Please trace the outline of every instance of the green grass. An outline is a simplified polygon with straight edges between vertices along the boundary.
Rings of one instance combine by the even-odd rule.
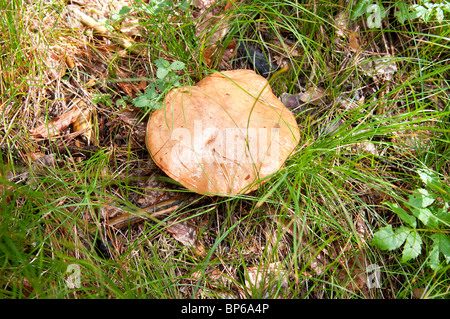
[[[37,1],[25,8],[20,1],[0,1],[0,33],[4,35],[0,49],[0,90],[1,120],[0,142],[0,297],[5,298],[222,298],[229,297],[278,298],[449,298],[449,265],[443,261],[440,268],[433,270],[426,265],[430,242],[425,244],[418,258],[401,264],[401,251],[383,251],[370,244],[373,232],[389,224],[397,227],[403,223],[382,201],[403,202],[413,190],[423,186],[416,170],[428,166],[448,185],[450,159],[449,46],[445,39],[449,37],[448,19],[439,25],[414,21],[404,26],[393,20],[386,20],[383,31],[361,30],[364,49],[392,47],[398,69],[390,81],[373,81],[363,71],[353,55],[341,52],[347,48],[337,34],[332,18],[344,8],[328,1],[310,1],[303,5],[293,1],[245,1],[238,7],[231,7],[217,27],[231,21],[222,49],[231,41],[245,41],[261,47],[272,57],[282,53],[291,67],[272,84],[276,96],[316,85],[325,89],[326,100],[313,115],[297,114],[301,128],[301,142],[285,166],[256,192],[242,196],[205,198],[182,209],[111,233],[110,258],[101,258],[97,243],[108,240],[102,225],[106,205],[120,206],[123,211],[132,211],[153,197],[179,190],[177,185],[161,182],[165,175],[153,167],[145,147],[132,144],[135,126],[120,122],[121,106],[100,101],[96,105],[99,145],[86,150],[83,157],[77,156],[58,139],[36,141],[29,132],[45,118],[58,116],[75,97],[89,98],[97,94],[107,94],[113,103],[125,95],[123,88],[113,83],[88,88],[83,86],[90,78],[105,79],[152,77],[157,69],[150,63],[159,58],[186,63],[185,83],[197,81],[213,70],[223,67],[218,58],[208,65],[203,54],[216,29],[205,30],[204,40],[197,37],[195,24],[190,11],[179,10],[175,20],[168,9],[153,15],[136,9],[148,56],[125,55],[118,47],[101,48],[101,40],[68,28],[60,14],[65,6],[57,1],[52,5]],[[62,78],[52,76],[46,59],[47,51],[56,52],[63,62],[65,50],[78,62],[77,69],[64,69]],[[197,246],[190,247],[175,239],[169,230],[172,222],[193,224]],[[359,275],[368,264],[378,265],[381,275],[379,288],[368,289]],[[267,271],[264,284],[249,284],[249,277],[257,267],[268,270],[276,262],[283,266],[276,271]],[[68,288],[68,265],[77,265],[81,272],[81,286],[75,289]],[[54,165],[40,165],[32,158],[39,152],[56,156]],[[337,99],[345,95],[352,100],[358,94],[367,98],[351,108]],[[277,42],[288,38],[299,54],[290,54]],[[238,59],[228,62],[231,68],[251,67],[247,62]],[[98,230],[89,233],[89,224],[98,224]],[[375,147],[376,153],[364,149],[367,145]],[[139,81],[133,81],[128,84],[134,90]],[[135,0],[135,9],[145,4]],[[76,78],[76,83],[68,81],[67,77]],[[332,122],[339,124],[331,131]]]

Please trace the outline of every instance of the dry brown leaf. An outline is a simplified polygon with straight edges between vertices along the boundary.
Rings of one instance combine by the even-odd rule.
[[[219,44],[228,32],[230,26],[229,21],[230,16],[226,13],[233,6],[233,1],[229,1],[223,10],[218,7],[215,7],[211,10],[205,11],[216,1],[210,0],[198,0],[195,7],[200,8],[200,14],[196,13],[195,31],[196,35],[200,42],[204,43],[203,55],[206,63],[210,66],[214,55],[220,48]],[[235,51],[235,46],[232,50]],[[219,10],[222,10],[220,13]]]
[[[311,87],[304,93],[302,93],[298,94],[300,100],[305,103],[309,103],[314,105],[318,105],[319,103],[323,103],[323,99],[325,95],[326,91],[327,90],[317,87]]]
[[[359,33],[355,32],[351,32],[349,36],[349,45],[350,51],[355,52],[359,52],[362,50],[359,43],[360,36]]]
[[[200,40],[210,44],[214,44],[220,41],[227,33],[229,29],[228,17],[224,13],[217,16],[209,12],[208,11],[205,15],[201,15],[197,22],[196,27],[196,35]],[[211,35],[211,30],[213,32]]]
[[[197,241],[197,232],[196,228],[188,224],[186,220],[181,222],[176,222],[171,224],[167,229],[172,235],[174,239],[175,239],[184,245],[189,247],[193,247],[199,255],[203,255],[205,252],[204,246]]]
[[[370,142],[359,142],[361,143],[356,143],[353,145],[353,149],[357,152],[368,153],[373,155],[378,156],[379,154],[378,150],[375,144]]]
[[[291,45],[285,42],[282,42],[278,40],[274,40],[270,42],[270,43],[275,46],[275,51],[286,57],[292,57],[296,57],[299,56],[299,52],[296,48],[296,45]],[[282,50],[281,52],[277,52],[280,51],[277,49],[281,48]],[[285,53],[288,53],[287,56],[286,55]]]
[[[196,0],[194,4],[195,8],[200,9],[202,10],[207,9],[217,1],[218,0]]]
[[[304,104],[319,105],[320,103],[324,103],[324,99],[326,95],[326,90],[318,87],[310,87],[307,91],[303,93],[293,94],[283,93],[281,96],[281,100],[284,105],[288,108],[292,110],[296,110],[298,113],[302,112],[306,110],[303,106]],[[309,110],[307,115],[313,111]]]
[[[65,61],[67,66],[72,69],[73,68],[75,67],[75,64],[71,57],[68,55],[65,56]]]
[[[92,115],[93,117],[91,110],[87,107],[86,103],[82,102],[84,105],[79,115],[73,124],[73,131],[76,132],[82,132],[82,137],[86,139],[88,146],[92,141],[95,145],[96,143],[94,137],[94,135],[92,125]],[[81,106],[81,103],[79,103],[79,106]]]
[[[100,209],[100,214],[102,219],[105,220],[109,220],[114,218],[123,214],[126,214],[127,212],[123,210],[124,209],[112,205],[104,204],[103,204]]]
[[[185,220],[181,222],[176,222],[171,224],[167,229],[177,241],[181,242],[183,245],[192,247],[195,246],[196,238],[196,229],[188,224]]]
[[[60,116],[59,116],[54,119],[49,123],[45,123],[32,130],[31,134],[33,138],[37,138],[41,137],[44,138],[55,137],[59,135],[78,119],[78,118],[83,111],[85,106],[81,108],[75,105],[75,107]]]
[[[231,41],[227,46],[223,54],[223,60],[227,62],[231,60],[234,56],[236,51],[236,41]]]
[[[276,262],[266,265],[262,265],[255,267],[247,267],[246,270],[247,275],[246,277],[245,284],[246,288],[250,291],[253,289],[259,289],[262,287],[267,288],[268,284],[276,281],[281,282],[282,286],[287,284],[287,279],[288,275],[286,269],[285,271],[283,267],[282,262]]]
[[[391,54],[387,54],[382,57],[371,57],[366,59],[359,64],[360,69],[367,75],[371,77],[376,80],[390,81],[393,77],[396,72],[397,72],[398,68],[396,64],[395,58],[390,55]]]
[[[49,68],[47,70],[51,79],[61,79],[64,75],[65,71],[64,62],[64,57],[61,57],[56,54],[52,52],[50,52],[50,53],[46,55],[45,61],[45,65]]]
[[[365,258],[363,254],[358,252],[352,256],[348,257],[347,261],[341,261],[341,264],[344,264],[342,268],[337,271],[339,283],[344,286],[348,290],[356,293],[360,292],[369,298],[369,288],[367,284],[368,282],[368,266]]]
[[[357,232],[360,238],[363,239],[363,240],[368,238],[369,236],[369,230],[364,220],[360,214],[358,214],[357,218],[356,216],[355,227]]]
[[[121,33],[124,34],[130,38],[135,40],[141,38],[142,36],[141,32],[140,27],[139,19],[130,17],[126,17],[122,23],[121,27],[120,28]]]

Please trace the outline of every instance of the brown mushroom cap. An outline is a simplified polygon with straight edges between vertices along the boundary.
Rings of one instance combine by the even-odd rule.
[[[236,70],[211,74],[193,86],[174,89],[166,95],[163,109],[154,111],[148,123],[146,143],[154,161],[166,174],[190,190],[207,195],[223,195],[248,193],[258,187],[261,179],[279,170],[299,141],[299,130],[294,116],[273,93],[266,79],[249,70]]]

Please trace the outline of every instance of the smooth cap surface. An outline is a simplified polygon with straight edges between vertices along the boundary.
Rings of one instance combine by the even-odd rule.
[[[165,99],[163,109],[154,111],[148,122],[146,142],[149,151],[156,164],[169,176],[190,190],[207,195],[226,195],[247,193],[257,188],[260,184],[259,180],[279,170],[287,158],[299,142],[299,130],[294,116],[273,93],[266,80],[251,70],[237,70],[211,74],[193,86],[188,86],[175,89],[168,93]]]

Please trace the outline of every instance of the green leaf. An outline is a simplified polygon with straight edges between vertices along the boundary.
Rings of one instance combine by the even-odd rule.
[[[436,173],[431,170],[427,168],[423,168],[425,169],[419,169],[417,172],[419,176],[425,185],[431,189],[438,192],[443,192],[444,188],[443,184],[440,180]]]
[[[436,8],[436,10],[435,14],[436,18],[439,23],[442,23],[444,19],[444,13],[442,9],[440,8]]]
[[[408,9],[404,3],[403,1],[397,1],[396,4],[398,11],[397,9],[394,15],[395,15],[401,24],[405,24],[404,23],[408,18]]]
[[[180,4],[178,4],[179,8],[184,12],[188,12],[190,4],[188,0],[182,0],[184,1]]]
[[[127,6],[123,6],[118,13],[120,15],[124,15],[130,12],[131,10],[132,9]]]
[[[169,69],[163,68],[158,68],[157,71],[157,77],[160,79],[164,79],[167,75],[169,73]]]
[[[354,19],[360,16],[361,16],[367,12],[367,8],[372,2],[372,0],[360,0],[353,9],[351,16],[351,19]]]
[[[170,65],[170,69],[177,71],[182,70],[185,68],[185,63],[184,63],[180,61],[175,61]]]
[[[419,233],[417,232],[409,232],[407,235],[405,243],[401,260],[401,262],[405,263],[412,259],[416,258],[420,253],[422,244],[422,239]]]
[[[444,207],[438,208],[436,210],[436,216],[440,222],[441,222],[447,226],[450,227],[450,220],[449,203],[447,202],[442,206]]]
[[[425,208],[432,204],[435,200],[435,195],[427,190],[422,188],[416,190],[416,193],[410,195],[408,203],[412,206],[418,208]]]
[[[411,208],[412,213],[425,225],[428,226],[432,226],[436,227],[437,225],[437,223],[435,217],[432,213],[430,209],[426,208]]]
[[[161,103],[157,101],[148,101],[148,106],[147,104],[146,108],[152,110],[157,109],[161,109],[162,107],[162,103]]]
[[[381,228],[377,231],[375,233],[372,240],[372,244],[376,245],[379,248],[383,250],[393,250],[398,248],[402,245],[410,231],[404,226],[398,228],[395,233],[390,224],[388,226]]]
[[[432,241],[433,239],[433,244],[437,246],[439,248],[439,252],[442,253],[446,261],[446,263],[450,263],[450,236],[443,233],[436,233],[431,236]]]
[[[126,103],[124,99],[119,99],[117,100],[116,101],[116,106],[121,107],[122,105],[122,107],[126,106]]]
[[[145,92],[145,96],[146,95],[148,99],[154,99],[158,97],[158,94],[156,92],[156,88],[154,84],[150,84],[147,88]]]
[[[414,216],[410,215],[402,208],[396,203],[384,202],[383,204],[387,205],[390,209],[398,215],[404,222],[408,224],[414,228],[416,228],[416,219]]]
[[[140,108],[144,108],[148,107],[149,103],[149,102],[146,96],[144,95],[140,95],[132,100],[132,102],[135,106]]]
[[[154,63],[159,70],[159,68],[164,69],[169,69],[170,66],[170,62],[164,59],[160,58],[156,60],[155,59]]]
[[[411,19],[422,18],[424,17],[427,11],[428,10],[424,7],[420,5],[412,5],[411,7],[414,11],[414,12],[410,14]]]
[[[432,249],[430,253],[429,254],[429,259],[427,264],[434,270],[438,269],[440,265],[439,256],[439,246],[434,243],[431,247]]]

